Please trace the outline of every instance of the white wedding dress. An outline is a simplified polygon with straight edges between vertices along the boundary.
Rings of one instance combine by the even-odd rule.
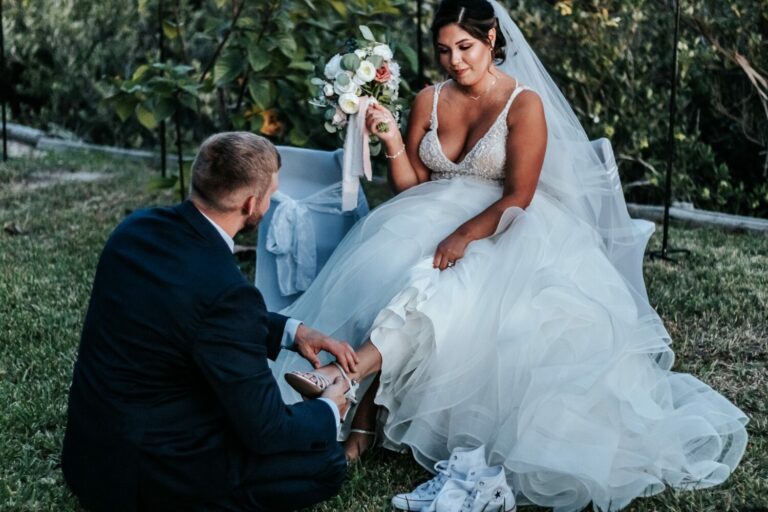
[[[626,506],[633,498],[658,492],[668,485],[685,488],[706,487],[723,482],[741,459],[746,444],[745,415],[725,398],[691,375],[671,372],[672,354],[668,346],[668,336],[658,316],[647,305],[646,293],[628,282],[606,255],[604,244],[595,228],[572,214],[557,198],[540,187],[527,210],[508,209],[495,236],[473,242],[456,266],[441,272],[431,267],[436,244],[499,198],[504,172],[507,111],[522,87],[516,90],[488,132],[459,164],[449,161],[442,151],[437,134],[440,84],[435,90],[431,129],[422,140],[418,155],[432,171],[432,180],[409,189],[375,209],[352,228],[306,293],[283,313],[358,347],[369,337],[384,357],[376,402],[383,407],[383,445],[393,449],[410,449],[417,461],[429,469],[455,447],[485,444],[488,464],[502,464],[519,499],[565,511],[580,510],[591,502],[604,511]],[[283,350],[274,372],[283,386],[283,372],[307,368],[297,355]]]

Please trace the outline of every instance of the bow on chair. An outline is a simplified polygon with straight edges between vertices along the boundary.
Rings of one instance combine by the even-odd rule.
[[[275,208],[268,230],[266,240],[266,250],[275,255],[279,288],[282,295],[286,296],[305,291],[313,281],[317,273],[317,249],[315,229],[311,216],[311,211],[335,214],[341,214],[340,200],[342,192],[342,183],[335,183],[305,198],[298,200],[278,191],[273,194],[272,200],[280,204]],[[360,192],[357,209],[353,211],[357,219],[368,213],[364,196]]]
[[[276,192],[272,198],[280,203],[275,210],[269,228],[266,241],[266,249],[271,253],[275,254],[280,292],[284,295],[291,295],[306,290],[316,275],[316,241],[314,228],[308,215],[309,210],[306,205],[280,192]]]

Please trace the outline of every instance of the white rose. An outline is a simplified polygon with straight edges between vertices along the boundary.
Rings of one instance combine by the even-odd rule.
[[[375,78],[376,74],[376,69],[373,64],[369,61],[363,60],[360,65],[355,75],[360,78],[365,83],[369,82]]]
[[[335,91],[334,92],[334,87],[330,83],[326,83],[323,88],[323,93],[324,91],[325,96],[329,97],[334,95]]]
[[[390,61],[393,57],[393,53],[389,46],[385,44],[380,44],[373,47],[372,54],[381,56],[385,61]]]
[[[335,76],[334,91],[340,95],[347,93],[352,93],[357,90],[358,86],[352,79],[351,75],[347,72],[343,71],[339,73]]]
[[[339,101],[339,106],[344,113],[349,114],[354,114],[358,112],[359,108],[359,97],[352,93],[345,93],[340,96]]]
[[[341,60],[342,58],[340,54],[335,54],[325,66],[324,75],[330,80],[334,78],[341,70]]]

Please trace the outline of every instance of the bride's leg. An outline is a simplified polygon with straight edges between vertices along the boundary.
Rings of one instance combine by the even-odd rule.
[[[377,407],[374,402],[375,395],[378,388],[379,380],[378,375],[371,384],[358,406],[351,425],[351,430],[347,439],[344,444],[345,453],[347,460],[351,462],[357,460],[366,450],[372,446],[375,440],[376,432],[376,423]]]

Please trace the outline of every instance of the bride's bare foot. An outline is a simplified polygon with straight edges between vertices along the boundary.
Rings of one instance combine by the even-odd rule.
[[[357,461],[374,443],[376,439],[376,433],[374,430],[358,429],[352,429],[347,439],[344,443],[344,448],[347,461],[352,462]]]

